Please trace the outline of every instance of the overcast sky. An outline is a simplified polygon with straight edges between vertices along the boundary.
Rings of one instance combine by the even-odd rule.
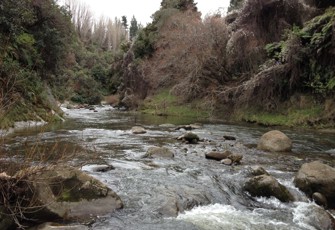
[[[126,15],[128,19],[128,22],[130,22],[132,16],[135,15],[137,21],[141,23],[145,26],[147,23],[151,22],[151,15],[160,8],[161,0],[77,0],[84,2],[91,7],[92,11],[95,15],[97,17],[104,15],[112,18],[116,17],[121,18],[121,16]],[[225,12],[229,4],[230,0],[194,0],[197,2],[198,10],[202,12],[202,15],[207,15],[205,14],[212,12],[216,12],[220,8]],[[65,0],[58,0],[63,1]]]

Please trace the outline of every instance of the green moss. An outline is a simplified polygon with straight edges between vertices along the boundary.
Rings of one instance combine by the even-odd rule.
[[[6,129],[14,126],[14,123],[18,121],[26,121],[31,119],[32,115],[32,113],[27,105],[21,102],[18,102],[13,105],[12,106],[6,113],[2,114],[1,118],[0,119],[0,128],[2,129]]]
[[[144,113],[163,116],[177,116],[190,117],[205,118],[210,116],[210,112],[206,110],[197,105],[201,104],[198,100],[188,104],[183,104],[178,102],[178,97],[171,94],[168,89],[166,89],[161,91],[150,99],[146,99],[140,108],[140,111]]]
[[[57,200],[60,201],[68,201],[66,202],[72,201],[72,198],[71,191],[67,189],[64,189],[60,195]]]

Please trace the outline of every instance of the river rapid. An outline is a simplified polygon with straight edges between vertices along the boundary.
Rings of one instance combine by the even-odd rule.
[[[193,120],[182,118],[168,118],[118,111],[109,106],[99,107],[95,111],[86,109],[64,109],[67,117],[65,123],[49,125],[43,128],[18,131],[7,138],[2,148],[11,153],[17,161],[28,147],[36,146],[45,154],[51,151],[55,154],[62,154],[69,164],[81,167],[81,169],[105,183],[119,195],[124,203],[124,208],[99,218],[90,225],[90,229],[105,230],[154,230],[158,229],[209,230],[229,229],[240,230],[284,230],[288,229],[297,230],[304,229],[313,230],[322,229],[323,217],[320,213],[321,208],[311,201],[293,185],[293,178],[303,163],[320,160],[335,167],[335,133],[323,133],[311,130],[301,130],[279,129],[293,139],[293,151],[289,153],[269,153],[257,150],[256,145],[260,136],[271,128],[248,125],[225,124],[218,122]],[[291,203],[283,203],[274,198],[253,198],[242,189],[247,179],[250,166],[260,165],[290,190],[296,201]],[[217,161],[205,159],[205,153],[212,151],[223,151],[225,150],[244,155],[241,164],[236,166],[226,166]],[[171,124],[177,125],[194,123],[200,121],[203,125],[199,129],[191,130],[204,141],[197,144],[187,144],[175,139],[187,131],[177,130]],[[143,158],[148,148],[154,146],[167,147],[174,151],[175,155],[174,159]],[[142,125],[148,133],[136,135],[131,132],[131,128],[136,125]],[[112,165],[115,169],[105,172],[95,172],[96,165]],[[236,137],[237,141],[228,141],[223,138],[224,135]]]

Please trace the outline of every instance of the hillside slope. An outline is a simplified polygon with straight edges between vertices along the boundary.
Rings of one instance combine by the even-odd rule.
[[[334,9],[331,2],[327,1],[250,0],[245,2],[240,9],[225,16],[218,14],[209,16],[202,21],[193,1],[180,0],[176,1],[164,0],[161,9],[154,14],[153,22],[143,29],[122,61],[123,102],[130,107],[140,106],[143,99],[152,97],[163,89],[169,89],[171,94],[177,96],[180,105],[200,100],[206,109],[210,103],[217,114],[224,113],[232,118],[267,124],[288,125],[304,124],[322,126],[334,126],[335,115],[334,106],[335,77],[334,72]],[[285,116],[290,119],[278,120],[278,115]],[[262,115],[269,115],[266,122],[262,121]]]

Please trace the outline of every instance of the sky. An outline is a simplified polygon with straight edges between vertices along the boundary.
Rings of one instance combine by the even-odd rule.
[[[146,24],[151,22],[151,15],[160,8],[161,0],[77,0],[85,3],[90,6],[92,11],[98,19],[102,15],[112,18],[116,17],[120,18],[124,15],[126,15],[129,23],[133,15],[134,15],[138,22],[145,26]],[[202,16],[207,15],[205,14],[216,12],[220,7],[222,12],[224,12],[227,10],[230,0],[194,0],[198,3],[197,5],[198,9],[202,14]],[[64,0],[60,0],[61,2]]]

